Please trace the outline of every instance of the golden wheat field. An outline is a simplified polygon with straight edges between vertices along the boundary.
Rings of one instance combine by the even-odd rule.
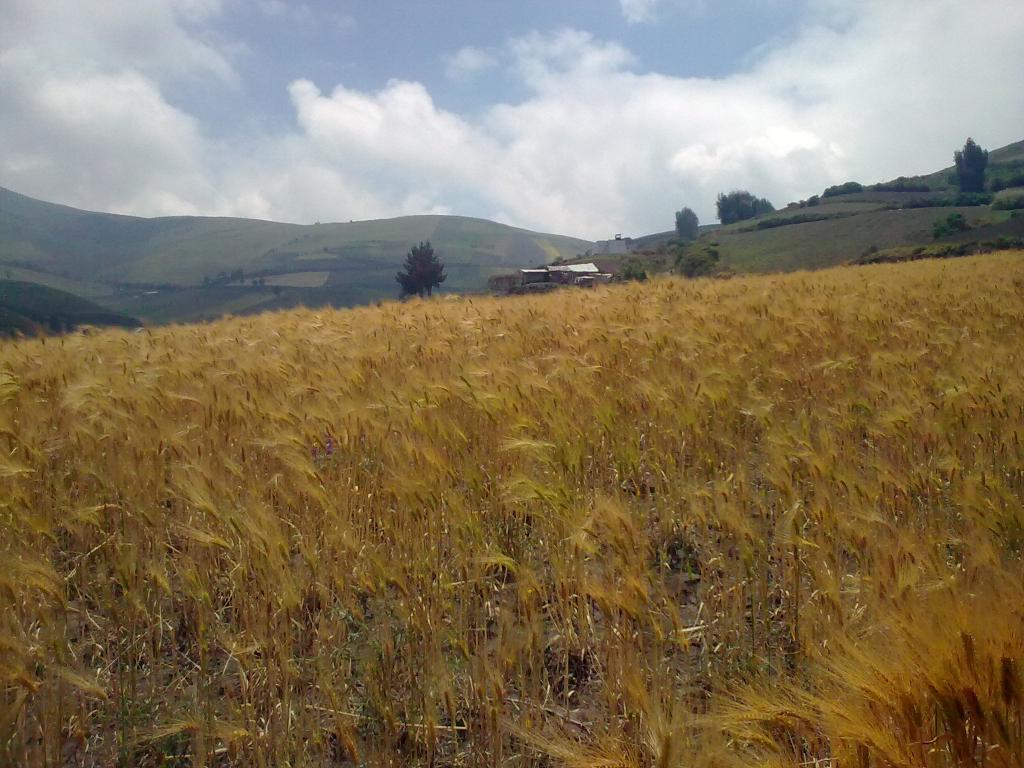
[[[135,332],[99,332],[0,344],[0,764],[23,766],[822,766],[1024,766],[1024,252],[995,256],[729,280],[674,280],[510,299],[450,298],[345,311],[302,311]]]

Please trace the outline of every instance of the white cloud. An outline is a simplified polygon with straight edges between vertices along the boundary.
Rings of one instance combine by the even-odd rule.
[[[425,88],[419,83],[394,80],[376,94],[368,95],[338,86],[329,96],[323,96],[312,82],[302,80],[292,83],[289,89],[308,150],[326,162],[347,167],[360,167],[370,176],[379,172],[383,179],[389,170],[411,176],[422,173],[457,177],[472,159],[480,138],[470,125],[457,116],[437,108]]]
[[[619,0],[620,8],[623,16],[629,24],[645,24],[659,21],[659,10],[666,4],[677,10],[681,10],[691,15],[702,14],[707,11],[707,0],[670,0],[666,3],[666,0]],[[735,0],[718,0],[719,7],[740,4]],[[778,2],[778,0],[743,0],[743,2],[763,3]],[[825,3],[829,0],[821,0]]]
[[[169,78],[195,80],[212,77],[221,82],[236,82],[237,75],[225,51],[203,33],[202,25],[222,12],[222,0],[133,0],[129,3],[100,0],[5,0],[0,35],[0,51],[29,51],[38,59],[47,61],[53,70],[75,72],[111,72],[131,69],[152,78]]]
[[[459,80],[468,79],[482,72],[497,66],[499,62],[498,57],[493,53],[477,47],[468,46],[460,49],[455,53],[445,58],[445,72],[448,79]]]
[[[199,213],[203,204],[213,199],[205,166],[205,147],[196,119],[166,103],[154,81],[136,72],[97,73],[93,72],[71,73],[55,71],[48,61],[37,58],[28,50],[0,52],[0,111],[18,118],[0,121],[0,167],[3,183],[16,189],[116,211],[132,212],[139,204],[150,213]]]
[[[160,81],[235,83],[237,77],[227,57],[192,28],[220,13],[220,0],[139,0],[127,5],[95,0],[50,0],[46,3],[11,0],[5,8],[5,23],[0,29],[0,110],[6,117],[0,124],[0,182],[25,192],[89,207],[128,212],[141,209],[148,213],[199,213],[216,199],[210,179],[208,148],[197,119],[166,102]]]
[[[780,205],[852,178],[867,182],[942,168],[969,133],[989,149],[1019,139],[1024,116],[1018,45],[1024,37],[1024,9],[998,0],[931,0],[927,3],[833,0],[819,4],[795,39],[762,53],[747,70],[725,78],[683,78],[641,72],[629,49],[575,29],[527,35],[498,50],[457,52],[448,63],[466,72],[499,62],[526,94],[514,102],[493,104],[472,118],[444,110],[421,83],[396,80],[373,92],[298,79],[288,87],[296,123],[288,132],[212,141],[195,118],[167,101],[164,83],[211,76],[230,83],[230,57],[204,35],[202,22],[220,11],[217,0],[142,0],[156,21],[142,52],[123,38],[145,22],[132,10],[110,30],[100,0],[89,0],[102,24],[79,15],[64,53],[44,24],[61,20],[22,0],[13,0],[18,31],[0,32],[0,183],[30,194],[86,207],[152,214],[192,212],[255,216],[297,221],[343,220],[442,210],[491,217],[522,226],[597,238],[618,231],[636,234],[671,228],[672,211],[687,204],[710,222],[717,192],[743,187]],[[166,51],[179,44],[183,55],[176,61]],[[77,3],[52,0],[66,11]]]
[[[526,85],[538,92],[567,91],[581,87],[590,82],[628,70],[636,63],[633,54],[617,43],[596,40],[590,33],[572,29],[563,29],[550,34],[534,33],[510,41],[509,47],[514,63],[514,67]]]
[[[655,9],[658,4],[658,0],[620,0],[620,4],[623,15],[629,23],[634,24],[652,21]]]

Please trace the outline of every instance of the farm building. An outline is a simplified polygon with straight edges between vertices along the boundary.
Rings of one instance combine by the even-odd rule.
[[[521,284],[521,280],[519,276],[515,274],[499,274],[488,277],[488,286],[491,291],[501,293],[505,293],[510,292]]]
[[[585,275],[595,275],[600,273],[599,267],[592,263],[584,263],[582,264],[573,264],[550,266],[546,269],[551,273],[551,281],[567,284],[571,284],[575,283],[577,279]]]
[[[596,255],[622,255],[627,254],[633,251],[633,242],[631,238],[620,235],[616,235],[614,239],[595,242],[593,248],[587,251],[587,256]]]
[[[551,282],[551,274],[545,266],[544,268],[529,268],[519,270],[521,285],[526,285],[534,283]]]
[[[613,275],[601,272],[598,266],[593,263],[554,265],[538,268],[519,269],[520,282],[522,286],[538,283],[552,283],[568,285],[578,285],[583,284],[592,285],[599,282],[610,282]]]
[[[605,273],[599,273],[595,274],[583,275],[577,277],[574,284],[581,287],[592,287],[599,284],[611,283],[612,279],[612,275]]]

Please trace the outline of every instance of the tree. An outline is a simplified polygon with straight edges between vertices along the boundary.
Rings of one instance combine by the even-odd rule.
[[[407,255],[402,272],[396,273],[396,281],[400,284],[403,296],[411,295],[430,296],[434,287],[438,286],[446,280],[444,265],[435,253],[428,240],[413,247]]]
[[[717,200],[717,213],[722,224],[728,224],[758,216],[775,210],[773,205],[766,198],[757,198],[749,192],[744,190],[733,190],[727,194],[719,193]]]
[[[960,192],[981,192],[984,188],[985,174],[988,158],[988,152],[975,143],[969,136],[962,150],[954,151],[955,173]]]
[[[675,217],[675,225],[676,231],[680,239],[687,241],[691,241],[697,238],[699,230],[699,221],[697,216],[689,207],[685,207],[681,210],[676,212]]]

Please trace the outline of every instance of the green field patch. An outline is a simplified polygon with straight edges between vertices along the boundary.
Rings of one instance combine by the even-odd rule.
[[[986,212],[976,207],[959,207],[877,211],[846,217],[746,232],[719,230],[708,238],[718,244],[722,265],[738,272],[762,272],[816,268],[847,263],[858,258],[871,247],[882,249],[906,245],[933,242],[932,232],[934,221],[951,213],[961,213],[969,222]]]
[[[111,294],[111,286],[101,283],[64,277],[43,271],[8,265],[0,264],[0,277],[7,280],[29,282],[68,292],[86,298],[96,298]]]
[[[61,333],[84,325],[103,326],[137,327],[140,323],[136,318],[123,313],[114,312],[82,297],[52,287],[24,281],[0,280],[0,336],[15,333]]]

